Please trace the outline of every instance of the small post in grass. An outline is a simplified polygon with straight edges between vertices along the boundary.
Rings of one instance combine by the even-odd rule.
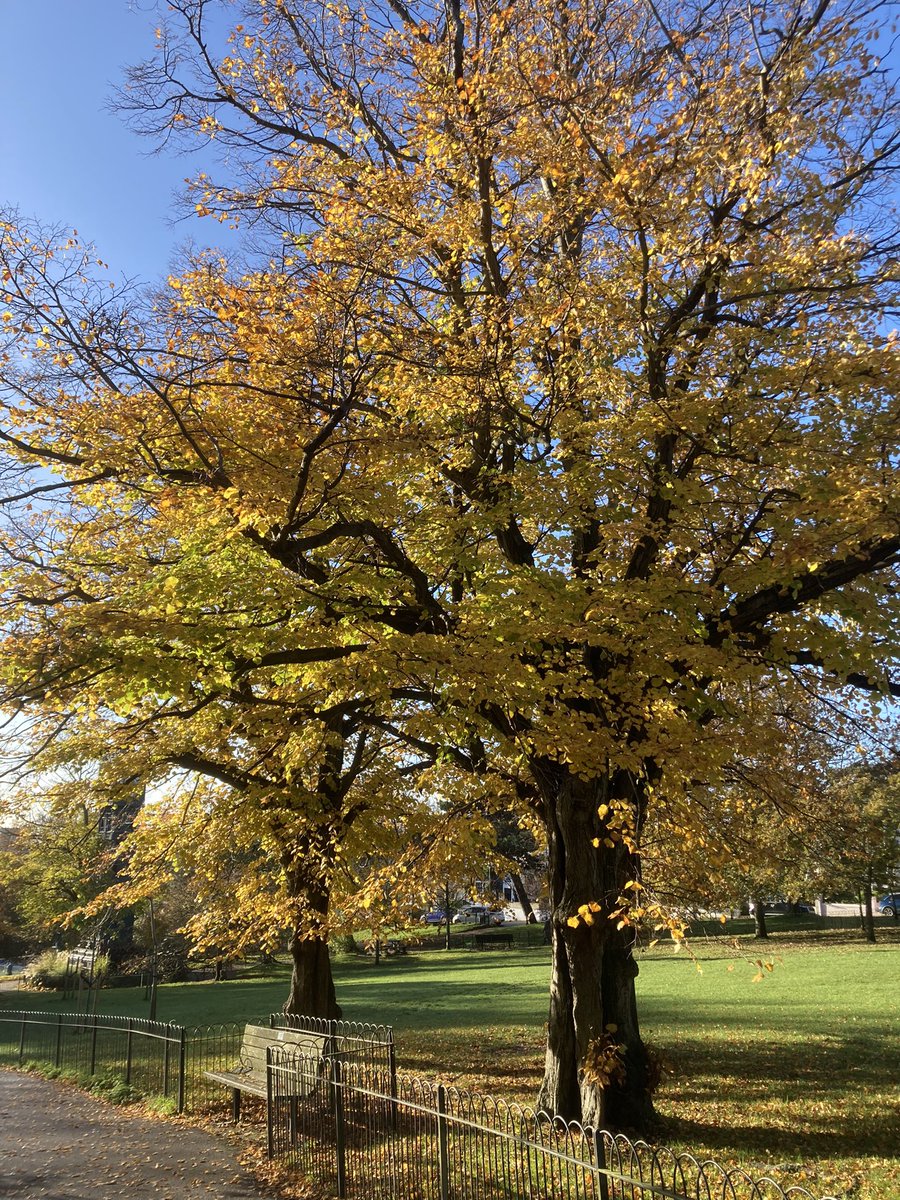
[[[164,1043],[163,1072],[163,1095],[168,1097],[169,1091],[170,1067],[170,1049],[171,1029],[171,1025],[166,1025],[163,1037]]]
[[[275,1156],[275,1145],[274,1128],[275,1114],[273,1076],[272,1047],[266,1046],[266,1086],[267,1156],[271,1161]],[[234,1089],[234,1097],[240,1096],[238,1089]],[[234,1118],[237,1120],[237,1113]]]
[[[390,1104],[390,1126],[392,1132],[396,1132],[398,1121],[398,1095],[396,1049],[392,1029],[388,1029],[388,1064]]]

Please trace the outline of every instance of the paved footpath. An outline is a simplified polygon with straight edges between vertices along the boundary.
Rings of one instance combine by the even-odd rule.
[[[5,1200],[190,1200],[259,1200],[263,1196],[250,1173],[237,1163],[236,1153],[227,1140],[177,1122],[137,1116],[99,1101],[71,1086],[0,1069],[0,1196]]]

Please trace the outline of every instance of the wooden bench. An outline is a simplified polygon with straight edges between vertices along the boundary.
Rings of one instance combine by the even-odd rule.
[[[514,944],[514,939],[512,933],[485,933],[474,935],[472,939],[472,949],[483,949],[487,947],[503,947],[508,949],[512,949]]]
[[[330,1052],[332,1039],[326,1034],[288,1028],[273,1028],[248,1024],[245,1028],[240,1053],[239,1067],[232,1071],[205,1071],[203,1077],[232,1089],[232,1114],[235,1122],[240,1118],[242,1092],[246,1092],[264,1098],[268,1097],[267,1071],[268,1051],[273,1048],[290,1050],[307,1056],[321,1058]],[[314,1079],[303,1078],[295,1097],[311,1094],[317,1084],[319,1071],[317,1067]]]

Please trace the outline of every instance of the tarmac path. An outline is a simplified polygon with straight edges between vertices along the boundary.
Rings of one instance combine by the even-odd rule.
[[[147,1200],[255,1200],[270,1194],[260,1190],[251,1173],[238,1163],[235,1149],[224,1138],[169,1120],[140,1116],[103,1102],[69,1085],[0,1069],[0,1196],[5,1200]]]

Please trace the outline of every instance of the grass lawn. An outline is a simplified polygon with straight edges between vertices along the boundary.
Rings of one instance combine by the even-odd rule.
[[[662,945],[642,955],[638,988],[644,1035],[660,1051],[668,1070],[656,1101],[663,1123],[658,1140],[807,1186],[815,1194],[851,1195],[859,1200],[894,1200],[900,1193],[900,1108],[897,1103],[897,1069],[900,1062],[900,932],[886,929],[876,947],[865,946],[851,931],[775,932],[762,954],[751,938],[695,940],[695,961]],[[393,1024],[397,1034],[399,1062],[402,1068],[526,1103],[533,1099],[540,1075],[549,961],[546,947],[479,952],[433,950],[381,962],[340,958],[336,964],[337,990],[347,1018]],[[283,967],[267,979],[163,986],[159,990],[159,1019],[188,1024],[245,1019],[279,1009],[286,992],[287,971]],[[100,1012],[147,1015],[141,992],[122,990],[101,993]],[[60,1008],[60,999],[52,994],[1,992],[0,1007]],[[757,968],[756,958],[771,962],[772,970]]]

